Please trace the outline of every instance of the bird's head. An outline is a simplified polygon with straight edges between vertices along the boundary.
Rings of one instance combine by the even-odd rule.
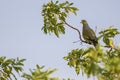
[[[87,24],[87,21],[85,20],[81,20],[80,24],[81,22],[83,25]]]

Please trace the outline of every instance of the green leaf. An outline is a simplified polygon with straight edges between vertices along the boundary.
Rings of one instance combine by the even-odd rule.
[[[43,31],[44,29],[44,33],[47,34],[47,29],[45,25],[42,29]]]
[[[75,70],[77,74],[77,76],[80,72],[80,66],[78,64],[75,68]]]
[[[4,60],[7,58],[5,56],[1,56],[3,57],[0,57],[0,66],[3,62],[4,64]]]
[[[54,33],[58,38],[59,36],[59,34],[57,28],[54,28]]]
[[[59,3],[59,1],[56,1],[55,4]]]
[[[110,45],[109,44],[110,41],[108,37],[103,37],[103,41],[106,45]]]
[[[63,25],[59,25],[58,28],[60,29],[60,33],[61,31],[64,35],[65,33],[65,27],[64,29]]]
[[[73,5],[73,3],[70,3],[69,6]]]
[[[113,38],[115,35],[120,34],[120,32],[118,31],[119,30],[110,26],[109,28],[104,30],[98,33],[102,35],[99,35],[104,37],[105,36],[109,38]]]
[[[19,63],[26,61],[26,59],[22,59],[18,61],[21,62]]]
[[[13,76],[13,80],[14,78],[16,80],[16,76],[14,75],[13,71],[19,73],[17,72],[21,72],[22,71],[23,63],[23,61],[26,59],[22,59],[20,60],[17,56],[17,59],[12,59],[14,58],[8,59],[5,58],[7,57],[0,57],[0,62],[1,62],[0,66],[2,73],[3,71],[3,76],[5,79],[5,80],[9,79],[12,80],[11,76]],[[22,65],[21,66],[21,64],[22,64]],[[0,74],[1,74],[1,73],[0,72]],[[1,79],[1,78],[0,77],[0,79]]]

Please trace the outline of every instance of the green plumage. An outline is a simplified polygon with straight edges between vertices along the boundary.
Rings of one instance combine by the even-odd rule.
[[[86,20],[82,20],[81,22],[83,25],[83,29],[82,34],[85,41],[89,43],[94,45],[95,47],[98,43],[97,38],[94,32],[89,26]]]

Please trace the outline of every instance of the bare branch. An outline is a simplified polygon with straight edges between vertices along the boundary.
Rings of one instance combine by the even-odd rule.
[[[77,41],[72,42],[75,43],[76,43],[80,41],[81,40],[77,40]]]
[[[91,44],[87,42],[82,39],[80,31],[76,28],[70,25],[66,22],[65,23],[66,25],[71,28],[77,31],[78,32],[80,41],[85,43],[89,44]]]

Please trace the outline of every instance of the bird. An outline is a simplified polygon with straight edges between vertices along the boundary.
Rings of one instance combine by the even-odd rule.
[[[97,46],[98,42],[95,32],[91,29],[86,20],[81,20],[82,26],[83,24],[82,35],[83,37],[86,42],[95,46]]]

